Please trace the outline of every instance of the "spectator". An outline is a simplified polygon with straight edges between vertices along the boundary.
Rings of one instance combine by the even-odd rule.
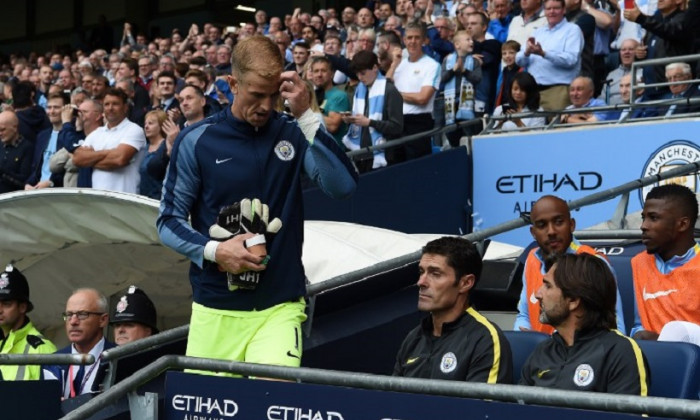
[[[482,265],[481,256],[474,245],[462,238],[444,237],[426,243],[418,267],[418,310],[428,313],[427,317],[406,336],[398,352],[393,372],[394,376],[490,383],[512,383],[512,359],[510,347],[501,330],[471,306],[470,294],[480,279]]]
[[[611,51],[610,46],[613,33],[618,31],[620,23],[620,9],[616,2],[605,0],[583,0],[582,10],[592,16],[595,21],[593,56],[593,77],[595,88],[594,94],[596,97],[600,96],[604,84],[607,71],[606,60]]]
[[[627,39],[622,41],[619,53],[620,59],[620,65],[615,69],[608,73],[603,91],[598,99],[603,99],[608,105],[614,105],[624,103],[621,97],[619,87],[622,76],[629,74],[631,70],[631,66],[635,59],[635,53],[636,49],[639,44],[635,39]]]
[[[513,18],[512,12],[512,0],[493,0],[493,12],[491,13],[490,20],[487,31],[500,43],[504,43],[508,38],[508,31]]]
[[[516,330],[531,330],[551,334],[555,327],[542,321],[541,306],[536,294],[542,286],[543,276],[548,272],[546,264],[557,256],[565,254],[580,254],[584,253],[595,255],[605,261],[603,256],[597,255],[595,249],[580,243],[573,235],[576,225],[575,219],[571,218],[568,204],[560,198],[552,195],[545,195],[536,201],[532,208],[530,219],[531,223],[530,232],[537,244],[528,254],[523,271],[522,278],[523,286],[518,304],[518,312],[514,326]],[[617,326],[620,331],[625,331],[621,302],[619,292],[614,304],[617,321]]]
[[[144,154],[143,150],[146,144],[146,140],[142,129],[126,118],[128,110],[126,93],[118,89],[110,89],[105,96],[104,105],[104,117],[106,121],[106,125],[97,129],[88,136],[83,144],[74,151],[73,162],[77,167],[93,167],[92,180],[92,187],[97,189],[135,193],[138,193],[139,177],[139,166]]]
[[[156,325],[157,319],[156,307],[143,290],[132,285],[128,289],[119,299],[113,310],[110,320],[110,324],[113,328],[114,338],[114,343],[119,346],[126,344],[157,334],[159,331]]]
[[[442,63],[441,85],[444,85],[444,103],[445,123],[450,124],[475,118],[475,86],[480,82],[482,74],[479,62],[473,56],[474,42],[467,31],[459,31],[454,38],[456,51],[448,55]],[[462,136],[476,133],[473,127],[469,126],[447,133],[448,141],[452,147],[458,147]]]
[[[143,88],[147,91],[149,91],[154,79],[153,76],[153,72],[157,66],[155,57],[148,55],[147,56],[143,56],[138,59],[138,76],[137,83]]]
[[[45,109],[49,92],[49,88],[53,82],[53,71],[50,66],[46,65],[40,67],[39,72],[39,83],[37,87],[37,104],[41,107]]]
[[[19,132],[19,122],[15,113],[11,111],[4,111],[0,113],[0,193],[10,192],[23,189],[26,181],[31,172],[32,159],[32,155],[34,148]]]
[[[0,344],[0,354],[50,354],[56,351],[55,345],[41,334],[32,323],[27,314],[33,310],[33,305],[30,300],[30,291],[27,279],[18,269],[8,264],[0,276],[3,286],[0,290],[0,326],[2,337]],[[0,365],[0,380],[8,381],[31,380],[41,379],[41,367],[36,365]]]
[[[646,248],[631,260],[634,283],[636,305],[635,322],[630,334],[636,339],[653,340],[686,341],[700,343],[700,313],[698,309],[697,288],[693,279],[697,278],[699,257],[697,256],[699,246],[694,238],[694,228],[698,214],[698,203],[694,192],[682,185],[668,184],[655,187],[647,194],[642,213],[642,241]],[[685,339],[671,336],[676,328],[686,330]]]
[[[47,115],[52,125],[52,129],[44,130],[38,134],[33,157],[31,175],[26,179],[25,190],[40,189],[51,187],[63,187],[63,173],[53,174],[50,169],[50,160],[53,154],[59,149],[58,140],[58,135],[62,126],[62,112],[66,104],[64,95],[59,94],[53,94],[49,96],[47,103]]]
[[[67,337],[71,344],[57,351],[56,354],[89,354],[93,356],[95,361],[92,365],[50,365],[42,367],[44,379],[59,380],[61,384],[61,394],[64,399],[76,397],[80,395],[99,392],[101,378],[103,378],[109,365],[101,360],[101,351],[114,347],[114,344],[106,340],[103,335],[109,319],[107,299],[97,289],[83,288],[75,291],[67,301],[65,311],[63,315]]]
[[[569,90],[571,104],[564,109],[579,109],[593,107],[603,106],[607,105],[601,100],[593,97],[594,89],[593,81],[589,77],[579,76],[571,84]],[[607,119],[606,112],[591,112],[589,113],[583,113],[563,114],[560,121],[564,124],[571,124],[603,121]]]
[[[216,75],[226,75],[230,74],[231,68],[231,47],[224,44],[217,47],[216,56]]]
[[[510,115],[511,114],[533,112],[541,112],[540,101],[540,95],[535,80],[529,73],[519,72],[513,78],[510,88],[509,102],[505,102],[494,110],[494,116]],[[512,117],[508,119],[499,121],[495,127],[504,131],[515,130],[519,128],[532,127],[543,127],[546,122],[544,116],[534,116],[525,118],[516,118]]]
[[[149,110],[145,108],[137,108],[134,103],[135,93],[135,86],[130,79],[120,79],[115,85],[115,87],[122,90],[127,94],[128,100],[128,112],[127,116],[130,121],[135,123],[143,128],[144,122],[145,113]]]
[[[547,25],[547,20],[544,14],[541,0],[520,0],[521,15],[514,16],[508,28],[508,35],[507,40],[513,40],[517,42],[522,46],[527,45],[527,41],[531,37],[535,30]]]
[[[625,18],[639,24],[647,31],[642,44],[637,51],[637,59],[649,59],[675,57],[690,54],[693,50],[693,24],[697,26],[697,22],[690,23],[685,17],[686,13],[681,8],[682,1],[677,0],[659,0],[657,7],[657,12],[651,16],[643,15],[635,3],[634,8],[624,10]],[[661,83],[665,80],[665,70],[663,65],[643,67],[644,84]],[[646,89],[646,95],[651,99],[658,99],[669,91],[667,87],[655,87]]]
[[[367,8],[361,8],[358,12],[356,18],[356,24],[362,29],[367,29],[374,28],[374,16],[372,12]]]
[[[379,73],[377,58],[374,53],[367,51],[361,51],[354,56],[351,65],[352,70],[357,76],[360,81],[356,89],[351,113],[343,117],[344,122],[351,125],[343,139],[343,143],[350,151],[378,145],[399,137],[403,130],[403,101],[400,94],[392,82]],[[377,151],[356,157],[355,163],[360,173],[386,166],[387,162],[384,151]]]
[[[131,58],[125,58],[120,65],[117,75],[117,80],[127,79],[132,82],[134,87],[133,106],[136,109],[142,109],[144,110],[150,107],[150,101],[149,92],[138,82],[139,68],[138,61]]]
[[[661,99],[685,99],[700,98],[700,91],[695,83],[686,83],[684,84],[676,84],[669,86],[670,92],[664,95]],[[666,65],[666,82],[677,82],[688,81],[692,79],[691,68],[687,63],[679,62]],[[658,112],[667,116],[691,113],[700,112],[700,103],[688,103],[684,104],[674,104],[667,107],[662,107]]]
[[[256,11],[255,15],[256,31],[261,34],[268,35],[269,31],[269,26],[267,23],[267,13],[261,9]]]
[[[545,15],[547,19],[547,25],[537,29],[527,41],[525,49],[520,51],[516,57],[516,61],[521,67],[526,67],[536,80],[540,91],[542,108],[546,110],[561,110],[569,104],[568,87],[581,70],[581,54],[584,43],[583,35],[577,26],[568,22],[564,18],[564,0],[546,0],[545,5]]]
[[[428,30],[428,37],[430,40],[430,48],[437,53],[440,59],[441,63],[447,55],[455,51],[455,47],[452,41],[454,34],[454,27],[450,19],[446,17],[439,17],[435,19],[434,27]]]
[[[566,12],[565,17],[568,22],[576,24],[580,28],[583,35],[584,43],[583,49],[581,53],[581,67],[579,75],[585,76],[593,79],[594,75],[594,69],[593,71],[594,61],[593,55],[594,49],[594,43],[596,24],[595,18],[591,15],[585,12],[582,8],[582,3],[586,0],[565,0]],[[590,9],[590,7],[586,2],[586,7]]]
[[[163,177],[151,177],[148,167],[153,159],[158,155],[159,149],[163,146],[166,135],[163,129],[163,123],[168,120],[168,116],[163,110],[154,110],[147,113],[145,117],[144,132],[148,144],[144,158],[139,167],[140,180],[139,187],[139,194],[156,200],[160,200],[162,187],[162,181]]]
[[[311,64],[312,78],[319,104],[324,116],[324,121],[326,128],[340,146],[342,144],[342,140],[347,131],[347,125],[342,118],[342,113],[350,111],[350,105],[346,94],[338,88],[333,87],[332,81],[333,73],[333,69],[329,60],[324,56],[313,57]]]
[[[495,102],[497,106],[506,103],[512,104],[511,91],[511,84],[515,75],[525,70],[515,62],[517,53],[520,51],[521,46],[516,42],[518,41],[509,40],[502,45],[501,52],[501,56],[503,64],[503,68],[498,80],[498,93]],[[538,95],[538,108],[539,106],[539,93]]]
[[[31,82],[26,81],[15,84],[12,90],[13,107],[17,118],[19,122],[19,133],[24,140],[30,144],[33,153],[33,148],[36,141],[36,136],[41,131],[51,128],[51,124],[43,108],[35,104],[35,95],[36,91]]]
[[[152,109],[161,109],[167,112],[172,109],[179,109],[179,101],[175,94],[175,88],[177,81],[175,76],[172,72],[166,71],[158,74],[156,81],[158,89],[158,104],[152,107]]]
[[[501,43],[494,39],[486,39],[486,33],[488,20],[484,14],[480,13],[474,13],[468,16],[468,25],[467,30],[474,41],[474,54],[480,62],[482,74],[481,80],[476,86],[476,90],[475,113],[478,118],[486,114],[491,114],[494,108],[498,76],[500,69]]]
[[[535,348],[522,369],[521,384],[563,389],[646,396],[650,381],[647,362],[637,343],[615,330],[616,282],[609,266],[600,258],[587,254],[566,254],[557,257],[543,279],[543,283],[538,289],[535,296],[542,309],[540,320],[556,329],[551,338],[541,343]]]
[[[437,62],[423,53],[422,46],[426,38],[426,29],[424,24],[417,22],[411,22],[406,26],[404,40],[408,55],[403,59],[401,52],[393,53],[393,63],[386,76],[394,81],[396,87],[403,97],[404,125],[404,130],[402,137],[431,130],[435,124],[432,115],[435,94],[439,86],[440,66]],[[424,137],[387,151],[387,157],[389,164],[417,158],[431,153],[431,144],[430,137]]]
[[[305,78],[304,71],[305,66],[307,61],[309,57],[309,45],[302,41],[297,43],[293,47],[292,51],[293,57],[293,62],[288,64],[285,68],[286,71],[293,70],[291,71],[296,71],[299,76],[303,79]]]
[[[88,98],[78,106],[77,117],[73,120],[73,110],[64,109],[61,115],[63,125],[58,135],[58,143],[61,147],[57,153],[53,155],[51,159],[52,173],[66,172],[63,183],[64,187],[76,187],[88,188],[92,187],[92,168],[79,168],[74,164],[72,159],[74,150],[81,146],[86,136],[93,132],[102,125],[102,114],[103,108],[101,103]],[[67,178],[71,180],[68,183]],[[78,173],[73,176],[70,175]]]
[[[206,73],[200,70],[193,69],[187,72],[185,76],[185,81],[186,85],[196,86],[198,88],[204,93],[207,89],[209,82],[208,77]],[[217,113],[223,109],[220,103],[210,96],[205,94],[205,102],[204,113],[206,117]]]
[[[91,97],[96,100],[101,101],[104,99],[104,95],[106,91],[109,87],[109,80],[104,76],[99,75],[94,78],[93,82],[92,87]]]

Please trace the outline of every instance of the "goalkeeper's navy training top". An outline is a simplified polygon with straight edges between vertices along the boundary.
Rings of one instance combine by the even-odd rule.
[[[164,185],[157,226],[162,243],[191,259],[190,276],[194,301],[207,307],[231,310],[262,310],[281,303],[298,299],[305,294],[305,276],[301,258],[303,239],[303,200],[300,180],[303,171],[328,195],[334,198],[345,198],[355,190],[357,174],[349,159],[323,127],[319,128],[312,143],[308,142],[295,120],[287,115],[274,112],[266,125],[257,129],[246,122],[235,118],[228,108],[184,130],[176,139]],[[215,222],[220,209],[245,198],[258,198],[270,207],[270,220],[278,216],[284,225],[266,246],[270,260],[261,275],[257,289],[229,291],[225,273],[218,270],[217,264],[203,259],[204,247],[209,240],[208,229]]]

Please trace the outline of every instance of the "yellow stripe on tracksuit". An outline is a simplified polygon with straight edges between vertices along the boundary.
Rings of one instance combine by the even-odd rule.
[[[497,330],[489,320],[471,307],[469,307],[466,312],[472,316],[475,320],[487,328],[491,336],[493,343],[493,352],[494,358],[492,366],[489,372],[487,383],[493,384],[497,383],[499,371],[501,351],[501,345]]]
[[[640,380],[640,396],[647,396],[648,394],[647,382],[646,378],[647,374],[646,369],[644,363],[642,352],[635,340],[623,334],[617,329],[612,329],[612,331],[625,338],[630,342],[634,352],[638,371]]]

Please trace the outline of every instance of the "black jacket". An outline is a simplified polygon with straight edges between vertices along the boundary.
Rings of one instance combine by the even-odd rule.
[[[601,329],[587,332],[576,331],[574,346],[568,347],[561,336],[556,331],[550,339],[539,344],[528,359],[522,369],[521,384],[568,390],[577,390],[646,396],[650,382],[648,364],[638,345],[631,339],[614,330],[605,330]]]
[[[471,307],[454,322],[443,324],[441,337],[433,337],[432,316],[426,317],[421,324],[409,333],[403,342],[398,353],[393,375],[407,377],[493,383],[512,384],[512,357],[510,347],[501,330]]]

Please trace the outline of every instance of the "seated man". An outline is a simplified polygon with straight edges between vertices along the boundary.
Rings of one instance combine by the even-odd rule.
[[[697,85],[690,83],[678,84],[669,86],[670,92],[663,95],[661,99],[683,99],[700,98],[700,92]],[[666,82],[677,82],[691,80],[692,76],[690,65],[682,62],[677,62],[666,65]],[[659,111],[659,115],[663,115],[668,116],[689,113],[700,112],[700,103],[692,104],[674,104],[667,107],[660,107]]]
[[[33,309],[33,305],[29,299],[30,294],[27,280],[21,272],[11,265],[7,265],[4,272],[0,273],[0,354],[50,354],[56,351],[54,344],[42,336],[29,319],[27,313]],[[40,366],[34,365],[0,365],[0,380],[10,381],[15,380],[38,380],[41,376]]]
[[[575,229],[575,220],[571,216],[568,204],[560,198],[552,195],[546,195],[537,200],[533,206],[530,217],[532,224],[529,231],[539,246],[531,250],[527,257],[523,271],[522,281],[523,287],[518,305],[518,314],[515,321],[514,330],[531,330],[551,334],[554,330],[551,325],[540,322],[540,306],[535,296],[536,291],[541,287],[545,269],[545,261],[557,255],[586,253],[596,255],[595,249],[582,244],[572,236]],[[626,331],[624,321],[620,297],[618,292],[616,308],[617,320],[617,326],[620,331]]]
[[[157,316],[154,304],[144,291],[134,286],[130,286],[126,293],[122,295],[114,308],[110,322],[113,327],[114,337],[114,342],[118,345],[123,345],[158,333],[159,331],[156,325]]]
[[[99,291],[89,288],[77,289],[66,302],[66,309],[63,315],[65,323],[67,338],[72,343],[56,352],[63,354],[92,354],[96,361],[91,365],[51,365],[42,367],[44,379],[57,380],[61,381],[63,398],[73,398],[77,396],[90,393],[99,392],[101,380],[105,373],[108,365],[100,362],[102,351],[115,346],[104,338],[103,331],[108,322],[108,308],[107,300]]]
[[[544,278],[543,283],[536,293],[536,297],[541,307],[540,321],[557,329],[551,338],[539,344],[522,367],[521,384],[569,390],[577,390],[646,396],[650,381],[647,362],[636,342],[615,330],[616,282],[608,266],[601,258],[587,254],[567,254],[556,258]]]
[[[569,96],[572,104],[564,109],[578,109],[591,107],[606,106],[605,102],[597,98],[593,98],[594,88],[593,80],[588,77],[580,76],[573,80],[569,88]],[[592,112],[590,113],[583,113],[563,114],[561,117],[561,123],[565,124],[569,124],[604,121],[607,117],[605,112]]]
[[[481,258],[475,247],[468,240],[452,237],[444,237],[430,242],[424,247],[419,265],[419,278],[417,284],[419,288],[418,310],[430,313],[404,340],[399,350],[393,374],[397,376],[493,383],[512,383],[512,359],[510,347],[501,330],[473,308],[470,304],[469,294],[478,282],[482,266]]]
[[[642,215],[642,242],[646,248],[646,252],[642,252],[634,257],[631,262],[635,292],[636,313],[631,335],[638,339],[700,342],[700,303],[697,280],[700,275],[700,245],[694,240],[694,228],[698,213],[698,203],[695,195],[688,187],[672,184],[655,187],[647,194]],[[675,337],[669,336],[677,328],[687,331]]]

